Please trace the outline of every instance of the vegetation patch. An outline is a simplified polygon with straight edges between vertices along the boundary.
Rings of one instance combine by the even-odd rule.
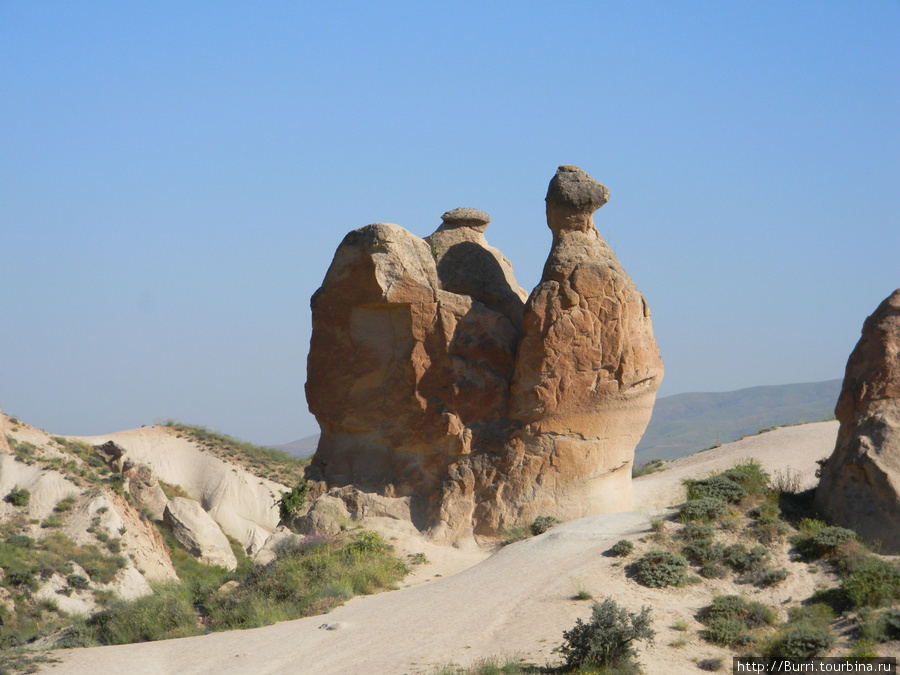
[[[607,598],[601,603],[593,603],[591,619],[586,623],[579,618],[573,628],[563,633],[564,643],[560,649],[569,668],[594,667],[598,668],[636,665],[635,658],[637,654],[634,643],[643,640],[652,641],[656,633],[651,627],[651,610],[647,607],[642,607],[640,613],[629,612],[618,606],[614,600]]]
[[[821,655],[834,645],[835,637],[830,627],[834,614],[829,606],[822,604],[813,604],[805,607],[792,608],[789,612],[788,622],[783,626],[769,643],[765,651],[769,656],[778,657],[809,658]]]
[[[550,516],[538,516],[532,523],[530,526],[530,531],[533,536],[537,536],[545,532],[560,522],[557,518]]]
[[[188,636],[213,631],[249,628],[326,612],[357,594],[365,594],[392,587],[408,572],[408,568],[396,557],[388,544],[376,533],[361,531],[351,538],[308,537],[265,567],[253,567],[243,555],[235,572],[200,564],[175,543],[170,532],[160,528],[172,549],[172,558],[181,582],[155,586],[153,595],[133,600],[113,599],[104,609],[85,620],[78,620],[61,637],[56,646],[76,646],[120,644]],[[229,581],[239,582],[233,589],[224,584]]]
[[[657,588],[671,586],[682,586],[687,583],[687,561],[684,557],[665,550],[651,550],[636,561],[633,566],[635,576],[640,583],[646,586]]]
[[[697,617],[707,628],[701,633],[705,640],[721,646],[732,647],[744,646],[757,640],[751,631],[755,629],[773,624],[777,617],[774,609],[759,602],[749,601],[738,595],[721,595],[714,598],[712,604],[702,609]]]
[[[299,485],[304,478],[305,469],[309,459],[295,457],[283,451],[251,444],[201,426],[184,424],[173,420],[168,420],[161,425],[189,438],[205,449],[221,458],[239,465],[254,475],[286,485]]]
[[[645,475],[665,470],[667,468],[664,461],[660,459],[654,459],[639,465],[633,465],[632,470],[632,478],[636,478]]]

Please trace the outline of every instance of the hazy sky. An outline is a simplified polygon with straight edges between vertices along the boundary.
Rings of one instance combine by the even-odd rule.
[[[577,164],[610,188],[611,201],[595,215],[596,224],[648,300],[667,375],[659,395],[839,378],[865,318],[900,282],[900,2],[370,2],[0,2],[0,403],[5,411],[57,434],[98,434],[172,418],[206,425],[258,443],[283,443],[318,431],[303,394],[310,329],[309,302],[345,232],[372,222],[396,222],[422,237],[434,231],[446,209],[471,205],[492,215],[486,237],[510,258],[522,287],[535,286],[551,244],[542,199],[558,164]]]

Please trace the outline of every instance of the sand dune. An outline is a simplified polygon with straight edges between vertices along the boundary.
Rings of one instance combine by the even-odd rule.
[[[654,645],[642,648],[640,657],[647,673],[697,673],[691,659],[727,655],[726,651],[699,641],[693,629],[686,645],[676,649],[669,643],[686,635],[669,628],[677,618],[692,622],[694,615],[725,582],[711,579],[683,589],[648,589],[626,578],[620,565],[602,553],[621,537],[636,540],[647,532],[649,515],[681,500],[681,480],[720,470],[751,456],[771,471],[792,469],[806,485],[812,483],[817,460],[831,453],[837,429],[836,421],[778,429],[672,462],[668,470],[635,480],[636,511],[590,517],[562,524],[541,535],[506,547],[478,562],[487,552],[447,550],[444,555],[398,531],[395,536],[401,550],[427,550],[432,563],[417,570],[414,585],[392,592],[357,598],[328,614],[261,628],[168,641],[56,652],[62,663],[45,666],[41,672],[158,674],[163,673],[269,673],[378,674],[427,673],[442,663],[470,664],[482,656],[516,655],[542,665],[560,661],[553,649],[562,642],[562,632],[590,614],[590,604],[572,599],[582,587],[598,598],[609,595],[633,611],[650,604],[658,634]],[[808,574],[793,574],[786,583],[764,591],[748,589],[757,598],[778,607],[790,597],[807,597],[822,580]],[[449,572],[470,563],[476,563],[448,577]],[[785,558],[776,564],[795,565]]]

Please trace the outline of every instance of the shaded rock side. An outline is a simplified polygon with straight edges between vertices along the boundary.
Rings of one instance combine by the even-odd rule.
[[[648,305],[596,229],[591,214],[609,198],[607,189],[578,168],[560,167],[547,194],[547,218],[554,240],[541,282],[528,299],[515,281],[509,261],[483,238],[490,217],[474,208],[445,212],[439,229],[424,241],[396,225],[373,224],[350,233],[340,245],[323,284],[312,298],[313,330],[308,363],[307,399],[323,431],[309,475],[331,487],[350,485],[391,498],[408,497],[412,521],[447,542],[472,533],[490,535],[540,514],[573,517],[630,507],[630,471],[634,448],[647,424],[662,376],[662,364],[653,335]]]
[[[213,518],[207,513],[197,501],[175,496],[166,506],[163,519],[179,542],[196,558],[204,564],[220,566],[230,571],[236,570],[237,560],[226,537]]]
[[[835,410],[840,426],[834,451],[822,468],[819,486],[816,491],[816,506],[836,523],[855,529],[865,538],[880,541],[883,552],[900,553],[900,289],[896,289],[864,323],[860,339],[849,357],[841,392]]]

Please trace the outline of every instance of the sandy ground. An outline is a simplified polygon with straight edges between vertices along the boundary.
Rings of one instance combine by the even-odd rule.
[[[627,578],[618,560],[603,555],[619,538],[638,540],[648,533],[648,518],[682,499],[682,478],[701,477],[752,456],[771,472],[791,470],[805,485],[812,485],[817,460],[831,453],[837,430],[836,421],[779,429],[669,463],[669,469],[635,480],[635,511],[595,516],[561,524],[542,535],[504,547],[492,555],[480,549],[443,549],[423,542],[397,527],[392,535],[399,551],[424,551],[432,563],[418,568],[409,586],[396,591],[356,598],[331,613],[253,630],[218,633],[179,640],[55,652],[62,662],[45,666],[41,672],[74,674],[247,673],[399,674],[430,673],[441,664],[469,665],[487,656],[519,656],[537,665],[560,662],[553,650],[562,642],[562,632],[590,614],[590,603],[573,599],[582,588],[598,599],[609,596],[633,611],[649,604],[658,635],[653,645],[642,647],[640,658],[647,673],[697,673],[696,659],[728,654],[699,640],[694,615],[726,582],[709,580],[681,589],[648,589]],[[747,589],[747,594],[777,607],[792,599],[806,598],[823,579],[795,573],[786,582],[766,591]],[[671,627],[676,620],[688,621],[692,628],[680,633]],[[796,566],[785,558],[775,565]]]

